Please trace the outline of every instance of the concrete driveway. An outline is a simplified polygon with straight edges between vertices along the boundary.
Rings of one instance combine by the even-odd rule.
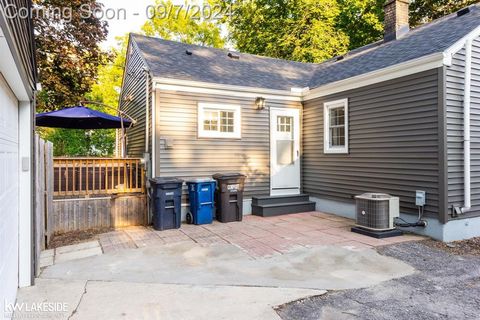
[[[412,274],[415,268],[394,258],[378,254],[372,247],[391,243],[418,240],[422,238],[408,236],[387,240],[377,240],[350,233],[348,229],[353,221],[316,212],[271,218],[246,217],[244,222],[228,224],[215,224],[208,226],[185,226],[178,230],[158,232],[148,228],[131,228],[104,235],[97,241],[58,249],[44,253],[43,262],[46,266],[34,287],[20,290],[17,301],[26,305],[41,302],[65,303],[65,308],[50,313],[57,318],[86,319],[280,319],[273,307],[303,298],[322,295],[328,290],[364,288]],[[17,313],[20,317],[28,313],[29,319],[33,319],[31,311]],[[44,313],[38,313],[39,318],[45,318]]]

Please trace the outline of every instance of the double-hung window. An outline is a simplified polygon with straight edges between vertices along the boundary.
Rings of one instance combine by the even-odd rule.
[[[324,103],[324,153],[348,154],[348,99],[343,99]]]
[[[230,138],[241,139],[241,107],[238,105],[198,103],[198,138]]]

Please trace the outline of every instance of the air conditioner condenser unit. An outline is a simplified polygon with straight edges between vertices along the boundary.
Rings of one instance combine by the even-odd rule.
[[[399,218],[399,198],[383,193],[366,193],[355,197],[356,201],[356,224],[358,227],[376,232],[382,232],[396,229],[395,228],[395,218]]]

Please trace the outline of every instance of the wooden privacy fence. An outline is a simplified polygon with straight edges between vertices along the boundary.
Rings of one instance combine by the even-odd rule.
[[[129,193],[144,193],[145,176],[144,167],[140,159],[136,158],[54,158],[54,197],[89,196]]]
[[[35,271],[37,276],[40,270],[39,265],[41,251],[46,249],[54,232],[53,195],[53,146],[51,142],[47,142],[43,140],[37,135],[35,135],[34,153],[35,173],[35,233],[34,241],[35,255]]]
[[[52,218],[53,232],[58,233],[103,228],[111,228],[143,225],[147,224],[147,209],[145,187],[145,171],[141,159],[137,158],[54,158],[51,168],[52,172],[53,198]]]
[[[108,228],[116,228],[142,225],[146,225],[146,195],[142,194],[123,194],[118,196],[99,197],[89,198],[61,199],[54,200],[53,210],[55,233],[59,234],[74,231]]]

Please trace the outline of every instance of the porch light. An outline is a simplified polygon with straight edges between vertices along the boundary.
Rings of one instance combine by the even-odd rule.
[[[266,104],[265,102],[265,98],[261,97],[257,97],[255,103],[257,107],[258,110],[262,110],[265,109]]]

